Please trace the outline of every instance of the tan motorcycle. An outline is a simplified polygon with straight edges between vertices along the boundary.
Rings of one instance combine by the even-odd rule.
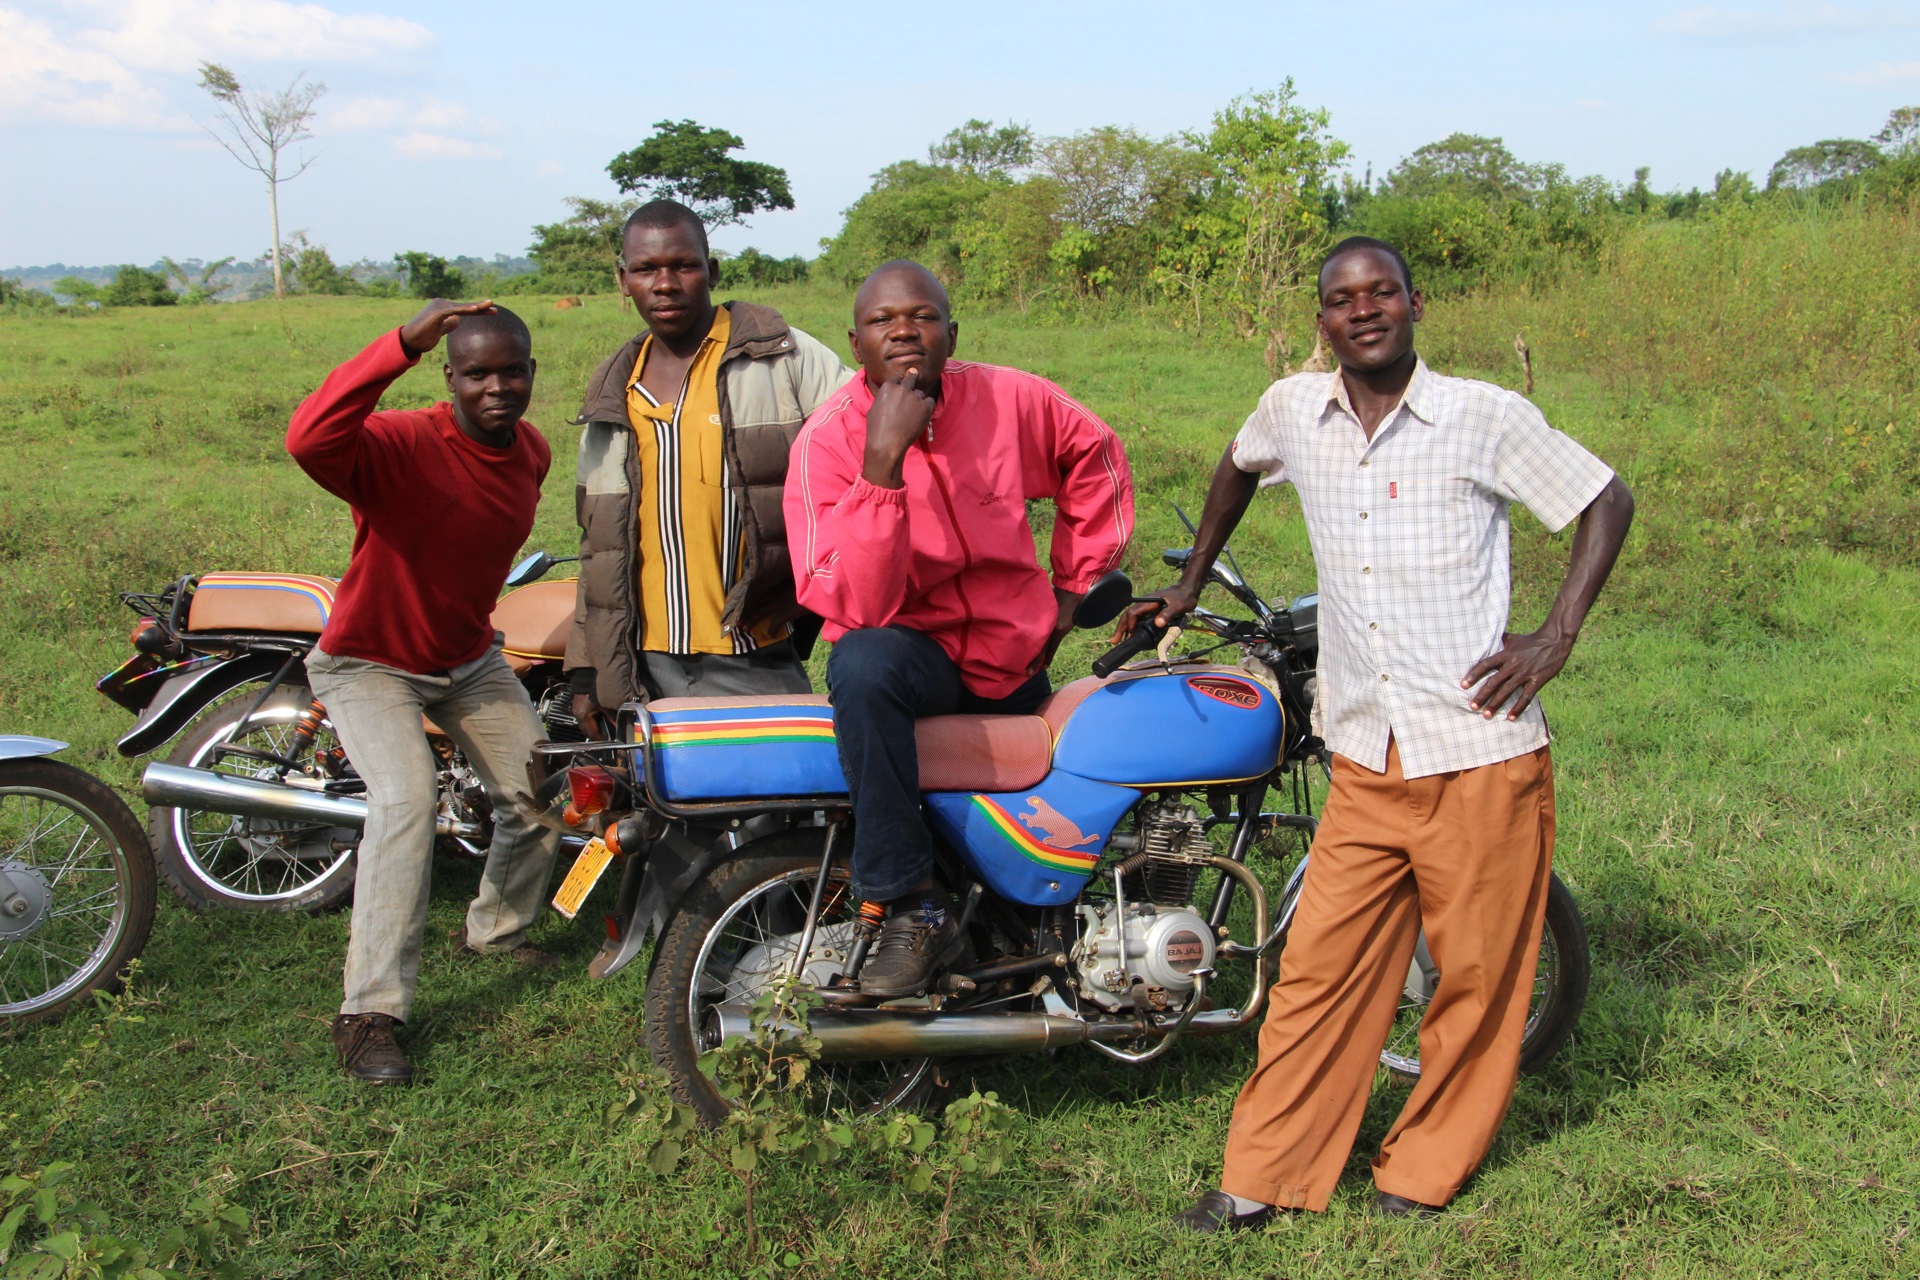
[[[157,593],[126,593],[120,598],[142,616],[131,635],[134,657],[96,684],[99,691],[139,717],[117,746],[126,757],[148,754],[178,740],[164,762],[150,763],[142,777],[159,877],[182,902],[199,912],[219,908],[266,912],[322,910],[342,903],[352,891],[355,853],[366,818],[365,787],[306,682],[304,663],[333,610],[336,580],[313,575],[248,572],[210,572],[183,577]],[[509,662],[524,683],[551,740],[580,741],[561,668],[576,595],[573,580],[538,581],[550,567],[568,561],[542,552],[517,564],[492,617]],[[428,721],[423,726],[439,763],[438,837],[444,850],[483,857],[491,834],[490,806],[478,777],[450,739]]]

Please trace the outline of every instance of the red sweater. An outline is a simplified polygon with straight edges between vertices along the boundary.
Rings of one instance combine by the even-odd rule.
[[[355,531],[351,560],[319,644],[328,654],[361,658],[420,674],[448,670],[482,656],[493,640],[491,612],[515,556],[528,536],[551,457],[547,442],[529,422],[518,423],[513,444],[502,450],[479,444],[461,431],[448,402],[420,411],[375,411],[382,392],[413,364],[395,331],[377,339],[352,360],[338,367],[294,413],[287,436],[288,451],[314,481],[352,506]]]

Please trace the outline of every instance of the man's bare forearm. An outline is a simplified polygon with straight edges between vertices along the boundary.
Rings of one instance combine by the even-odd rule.
[[[1246,511],[1259,487],[1258,474],[1243,471],[1234,463],[1233,450],[1230,446],[1220,459],[1212,478],[1190,558],[1180,581],[1197,594],[1206,585],[1209,572]]]
[[[1581,515],[1572,548],[1568,570],[1540,632],[1570,651],[1592,606],[1610,575],[1631,525],[1634,512],[1634,499],[1628,487],[1616,475]]]
[[[1564,666],[1590,609],[1609,576],[1631,524],[1634,501],[1626,485],[1615,476],[1581,514],[1568,569],[1546,621],[1533,633],[1506,636],[1499,650],[1475,663],[1462,679],[1461,688],[1474,690],[1468,705],[1490,719],[1505,707],[1507,720],[1517,720],[1540,691]]]

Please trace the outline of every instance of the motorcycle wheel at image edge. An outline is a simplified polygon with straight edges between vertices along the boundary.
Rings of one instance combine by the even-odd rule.
[[[115,791],[83,771],[59,761],[34,756],[0,761],[0,859],[20,900],[0,904],[0,1022],[55,1019],[95,992],[117,992],[127,966],[142,951],[152,927],[156,890],[153,860],[137,819]]]

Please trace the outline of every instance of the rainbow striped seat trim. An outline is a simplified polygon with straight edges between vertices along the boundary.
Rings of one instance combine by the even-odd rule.
[[[651,720],[649,741],[657,780],[669,801],[707,801],[789,797],[840,797],[848,790],[839,764],[831,707],[797,704],[661,712]]]
[[[322,631],[328,623],[335,601],[336,583],[329,579],[305,575],[241,572],[209,572],[198,578],[188,624],[194,630],[252,629],[282,631]]]

